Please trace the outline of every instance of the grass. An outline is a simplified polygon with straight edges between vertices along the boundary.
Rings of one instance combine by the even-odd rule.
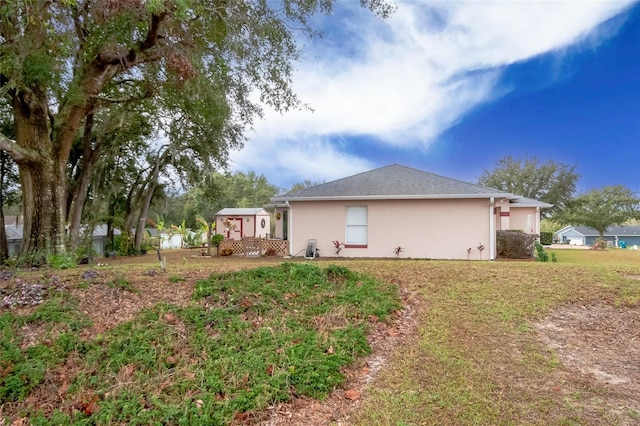
[[[539,342],[533,324],[564,305],[638,307],[640,303],[640,252],[625,250],[555,250],[558,263],[397,260],[321,260],[310,263],[293,262],[243,271],[216,274],[195,284],[192,305],[180,307],[162,303],[144,311],[134,319],[98,335],[85,337],[90,323],[67,294],[50,300],[28,315],[0,314],[0,403],[13,410],[12,418],[27,417],[35,424],[226,424],[244,419],[243,415],[298,395],[321,399],[342,383],[341,368],[370,351],[365,339],[370,315],[385,320],[398,306],[397,285],[409,291],[408,299],[415,305],[416,334],[399,345],[359,402],[359,409],[350,416],[350,424],[410,425],[455,424],[464,425],[631,424],[639,419],[637,407],[621,407],[613,414],[605,404],[606,388],[564,373],[555,352]],[[55,409],[39,409],[27,403],[29,396],[43,392],[49,385],[57,388]],[[131,290],[124,273],[109,285],[116,289]],[[186,274],[187,265],[177,267],[168,280],[173,283]],[[38,329],[37,338],[27,339],[25,328]]]
[[[640,252],[571,250],[557,252],[559,263],[509,262],[486,263],[454,262],[405,263],[389,262],[378,264],[386,280],[401,282],[416,293],[424,305],[419,337],[399,349],[364,401],[353,423],[358,425],[381,424],[389,425],[458,424],[594,424],[592,409],[604,391],[589,384],[559,380],[558,361],[555,353],[540,343],[530,324],[565,304],[589,305],[603,303],[618,306],[638,306],[640,302],[640,282],[626,276],[640,273]],[[607,420],[605,407],[600,407],[601,411],[595,421],[610,424],[634,421],[635,411],[629,408],[627,418]],[[574,394],[560,397],[553,389],[560,386],[573,388]],[[364,263],[356,268],[367,270],[371,267]]]
[[[372,315],[383,321],[400,306],[396,287],[340,266],[330,265],[323,268],[307,263],[285,263],[278,266],[214,275],[195,284],[193,304],[182,308],[162,303],[140,313],[133,321],[126,322],[104,333],[85,338],[89,322],[74,308],[75,303],[64,298],[52,299],[27,316],[5,313],[1,316],[0,403],[15,405],[14,418],[28,417],[33,424],[228,424],[236,417],[300,395],[321,399],[343,382],[342,368],[370,351],[365,336]],[[30,395],[53,387],[63,403],[57,401],[53,408],[41,409],[27,402]],[[34,322],[62,325],[40,334],[41,343],[27,346],[22,326]],[[132,285],[120,276],[108,285],[114,289],[131,291]]]

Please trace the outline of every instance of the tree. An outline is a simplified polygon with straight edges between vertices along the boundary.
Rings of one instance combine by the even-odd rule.
[[[557,214],[557,221],[567,225],[582,225],[592,227],[598,231],[601,240],[607,228],[614,225],[621,225],[631,219],[640,219],[640,198],[629,189],[621,185],[616,186],[607,186],[600,189],[594,189],[579,196],[567,203],[567,207]]]
[[[579,175],[575,173],[575,166],[571,166],[550,160],[543,163],[535,157],[514,159],[510,155],[499,159],[493,170],[484,170],[477,181],[478,184],[484,186],[542,201],[553,205],[554,207],[543,212],[544,216],[551,216],[564,207],[567,201],[571,199],[575,191],[576,183]]]
[[[281,111],[301,105],[291,88],[292,64],[299,54],[293,27],[313,34],[308,22],[313,13],[330,13],[333,0],[290,0],[283,6],[273,2],[206,0],[70,0],[57,2],[36,0],[2,0],[0,4],[0,95],[9,101],[13,112],[15,139],[4,133],[0,134],[0,146],[18,165],[23,196],[24,222],[23,254],[33,264],[44,263],[48,252],[66,253],[65,225],[68,216],[70,188],[67,171],[73,144],[89,116],[119,103],[135,103],[152,98],[165,112],[163,116],[172,154],[184,153],[193,158],[192,164],[224,164],[228,150],[243,144],[242,133],[261,112],[260,105],[265,104]],[[184,139],[197,140],[200,135],[211,148],[201,157],[203,150],[186,150],[172,145]],[[390,14],[393,8],[380,0],[361,0],[362,4],[382,16]]]

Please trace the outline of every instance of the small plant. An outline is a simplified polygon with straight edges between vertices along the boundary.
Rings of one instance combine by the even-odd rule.
[[[395,257],[399,257],[400,255],[404,250],[404,248],[400,246],[396,246],[393,250],[393,253],[397,256]]]
[[[172,275],[169,279],[168,278],[169,282],[174,283],[182,282],[186,281],[186,279],[182,277],[176,275]]]
[[[47,256],[47,262],[52,268],[57,269],[68,269],[76,267],[77,263],[75,254],[51,254]]]
[[[478,243],[480,244],[476,247],[480,254],[480,260],[482,260],[482,252],[484,251],[485,247],[482,243]]]
[[[593,248],[593,249],[598,250],[603,250],[607,248],[608,247],[607,242],[607,241],[603,239],[600,239],[594,243]]]
[[[536,251],[536,257],[538,261],[543,262],[547,262],[548,260],[548,255],[541,244],[538,242],[535,243]]]
[[[220,250],[219,251],[219,255],[222,256],[231,256],[233,253],[233,249],[231,248],[224,248]]]
[[[140,294],[140,291],[133,286],[127,279],[121,276],[109,282],[108,285],[111,288],[118,290],[122,290]]]
[[[551,259],[552,263],[557,263],[557,257],[555,252],[552,252],[551,255]]]
[[[332,241],[334,248],[334,252],[339,258],[340,254],[340,253],[344,247],[344,243],[339,241],[340,240],[335,240],[333,241]]]

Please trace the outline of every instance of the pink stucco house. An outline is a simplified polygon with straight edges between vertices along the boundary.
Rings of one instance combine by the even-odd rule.
[[[473,259],[494,260],[496,251],[496,231],[513,229],[535,234],[540,233],[540,210],[552,206],[549,204],[404,166],[395,164],[272,198],[272,204],[276,209],[275,237],[289,240],[290,254],[294,256],[304,255],[309,241],[315,240],[321,256],[335,256],[334,240],[344,244],[339,256],[348,257],[395,257],[395,248],[402,247],[400,257],[443,259]]]

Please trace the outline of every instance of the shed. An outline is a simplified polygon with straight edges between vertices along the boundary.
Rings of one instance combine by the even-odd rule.
[[[216,213],[215,217],[216,223],[216,230],[227,239],[242,240],[240,239],[250,237],[257,238],[268,238],[270,235],[271,222],[269,213],[263,208],[224,208]]]

